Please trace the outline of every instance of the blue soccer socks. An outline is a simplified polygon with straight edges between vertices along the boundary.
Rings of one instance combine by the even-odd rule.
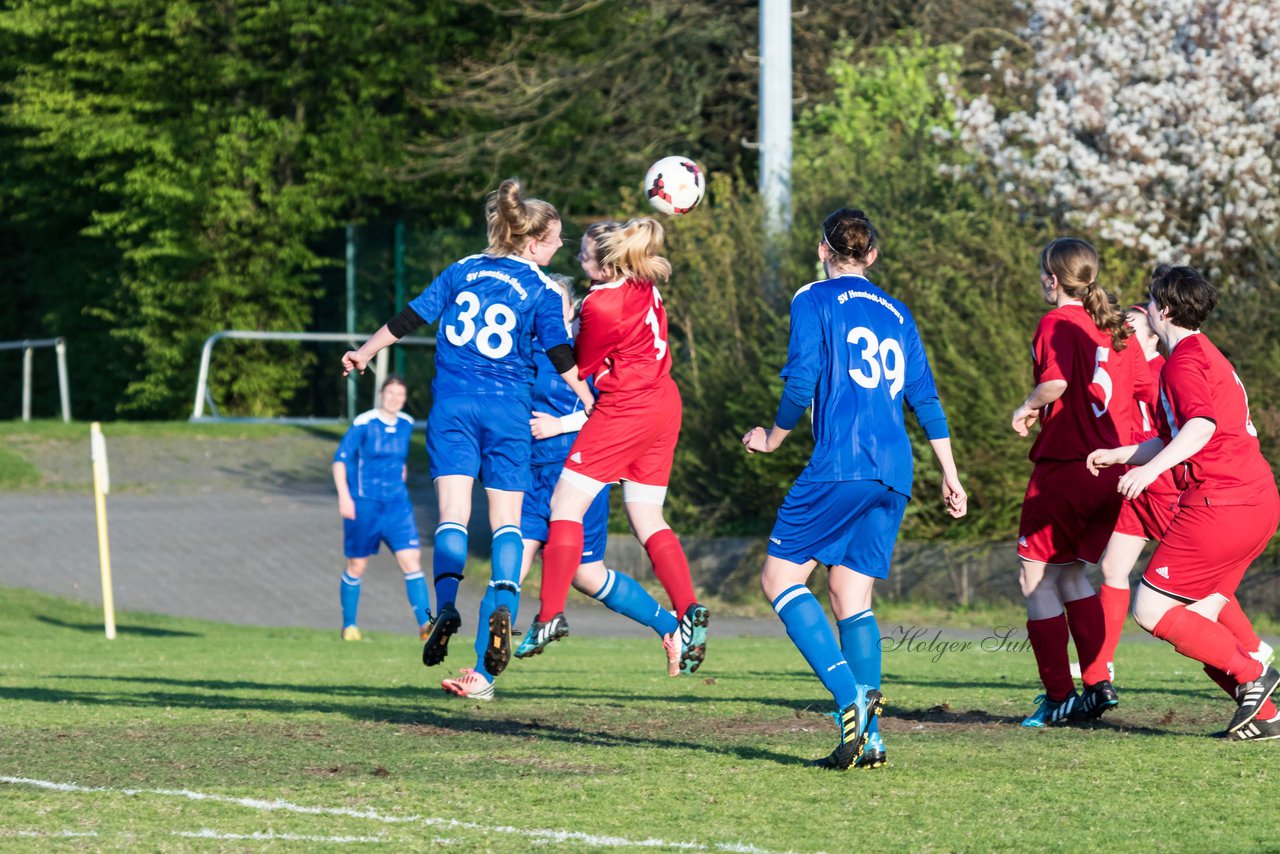
[[[872,609],[868,609],[841,620],[837,624],[841,649],[857,683],[868,688],[880,689],[882,676],[882,656],[880,631]],[[878,717],[872,719],[868,731],[873,734],[878,734]]]
[[[661,637],[675,632],[678,628],[678,621],[675,615],[663,608],[638,582],[626,575],[606,569],[606,580],[600,589],[591,596],[611,610],[653,630]]]
[[[496,593],[492,582],[490,582],[481,601],[478,617],[475,642],[476,662],[474,670],[492,684],[495,676],[485,668],[484,659],[489,639],[488,627],[490,618],[496,606]]]
[[[437,611],[441,610],[445,605],[452,605],[456,600],[458,585],[462,579],[467,555],[468,536],[466,527],[458,523],[446,522],[438,526],[434,534],[433,573]]]
[[[825,613],[817,600],[805,585],[798,584],[786,589],[773,600],[772,606],[786,627],[788,635],[826,688],[831,692],[838,708],[844,709],[859,698],[858,685],[847,662],[842,654]]]
[[[523,541],[520,528],[513,525],[506,525],[494,532],[491,553],[492,565],[491,584],[495,594],[494,608],[505,606],[511,613],[513,621],[517,614],[520,590],[520,574],[523,557]],[[487,624],[483,622],[477,631],[482,631]]]
[[[361,580],[344,571],[341,576],[340,593],[340,600],[342,612],[342,624],[344,628],[357,625],[357,615],[361,586]]]
[[[417,626],[422,627],[427,625],[431,618],[429,594],[423,571],[417,571],[404,576],[407,598],[413,610]]]

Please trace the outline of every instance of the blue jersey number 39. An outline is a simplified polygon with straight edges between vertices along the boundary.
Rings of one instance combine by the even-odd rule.
[[[896,399],[897,394],[902,390],[905,380],[905,358],[900,344],[896,339],[890,338],[880,341],[873,331],[865,327],[857,327],[849,331],[847,338],[848,343],[862,346],[860,357],[863,364],[849,370],[850,377],[862,388],[874,389],[884,380],[888,380],[891,399]]]

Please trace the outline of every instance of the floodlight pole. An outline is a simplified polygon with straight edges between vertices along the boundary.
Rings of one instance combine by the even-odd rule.
[[[760,68],[759,89],[759,138],[760,142],[759,187],[765,204],[765,231],[770,243],[775,243],[791,226],[792,108],[793,104],[791,0],[760,0],[759,13]]]

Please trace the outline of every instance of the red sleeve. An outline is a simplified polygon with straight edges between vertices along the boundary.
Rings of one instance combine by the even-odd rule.
[[[1172,360],[1164,367],[1162,375],[1168,394],[1173,416],[1179,429],[1193,418],[1201,417],[1217,422],[1218,417],[1213,404],[1213,391],[1205,362],[1199,353],[1196,357]]]
[[[1068,380],[1063,367],[1071,364],[1071,352],[1072,336],[1064,330],[1059,333],[1057,319],[1051,313],[1044,316],[1038,325],[1032,343],[1034,366],[1034,378],[1037,385],[1054,380]]]
[[[1131,340],[1126,347],[1127,350],[1134,350],[1136,355],[1132,357],[1134,368],[1133,396],[1135,401],[1145,404],[1149,410],[1154,410],[1158,401],[1158,384],[1140,346]]]
[[[597,374],[606,359],[618,346],[619,316],[619,302],[612,298],[617,291],[598,291],[587,295],[582,304],[579,319],[579,330],[575,343],[575,355],[580,377],[584,379]]]

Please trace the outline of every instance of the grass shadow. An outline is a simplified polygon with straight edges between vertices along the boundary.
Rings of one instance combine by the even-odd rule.
[[[0,687],[0,699],[55,704],[74,704],[128,708],[163,708],[178,707],[240,712],[251,711],[284,714],[311,712],[343,715],[354,720],[416,728],[428,736],[478,734],[526,739],[532,736],[579,746],[657,748],[700,752],[792,766],[806,764],[806,759],[749,746],[729,744],[710,739],[691,741],[659,733],[639,735],[605,729],[591,730],[565,723],[523,718],[514,715],[487,717],[470,716],[461,702],[455,701],[460,714],[452,715],[423,708],[392,708],[374,703],[355,704],[339,700],[325,701],[319,697],[273,698],[262,696],[263,690],[277,690],[280,686],[248,682],[219,683],[252,693],[248,696],[184,691],[150,691],[118,693],[40,688]],[[422,688],[406,687],[389,690],[371,686],[359,689],[382,697],[397,695],[419,704],[422,699]],[[204,688],[206,683],[195,681],[184,687]],[[183,685],[182,680],[156,680],[168,684]],[[330,697],[336,686],[321,686]],[[135,681],[121,677],[112,677],[116,681]],[[300,686],[285,686],[287,690],[297,690]]]
[[[164,629],[147,626],[125,625],[117,625],[117,634],[144,637],[203,637],[200,633],[180,630]],[[95,634],[103,632],[103,625],[99,623],[74,623],[45,615],[36,615],[35,619],[39,622],[56,627]]]

